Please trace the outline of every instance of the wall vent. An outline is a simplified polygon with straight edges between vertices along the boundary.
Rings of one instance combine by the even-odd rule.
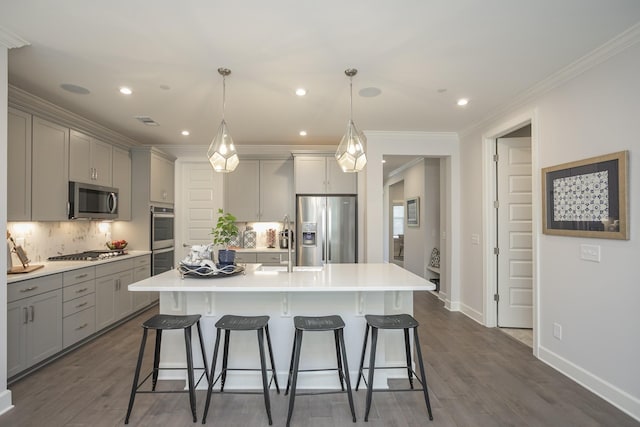
[[[150,126],[159,126],[159,122],[158,124],[155,120],[148,116],[135,116],[134,118],[144,124]]]

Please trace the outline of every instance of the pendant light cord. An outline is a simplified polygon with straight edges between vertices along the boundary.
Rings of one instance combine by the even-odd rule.
[[[222,119],[224,122],[225,117],[226,101],[226,77],[227,76],[223,75],[223,101],[222,105],[223,109],[222,114]]]
[[[350,76],[350,120],[353,121],[353,101],[352,92],[353,92],[352,88],[352,84],[353,76]]]

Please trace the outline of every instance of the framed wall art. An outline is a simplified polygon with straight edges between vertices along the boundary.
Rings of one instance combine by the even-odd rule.
[[[420,208],[419,203],[419,197],[414,197],[406,199],[406,205],[407,225],[413,227],[419,227],[419,212]]]
[[[629,240],[628,208],[627,175],[628,150],[610,154],[559,165],[542,169],[543,221],[543,233],[555,235]]]

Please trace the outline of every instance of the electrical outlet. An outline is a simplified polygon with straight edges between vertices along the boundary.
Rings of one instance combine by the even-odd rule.
[[[471,237],[471,243],[474,245],[479,245],[480,241],[480,237],[479,234],[472,234]]]
[[[556,339],[561,340],[562,340],[562,326],[558,323],[554,323],[553,326],[553,335]]]
[[[596,262],[600,262],[601,258],[600,251],[600,245],[588,245],[582,244],[584,245],[580,245],[580,258],[584,260]]]

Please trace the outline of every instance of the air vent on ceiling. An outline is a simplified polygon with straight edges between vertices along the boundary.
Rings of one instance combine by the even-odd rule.
[[[151,126],[159,126],[159,122],[158,124],[155,120],[148,116],[135,116],[135,119],[146,125]]]

